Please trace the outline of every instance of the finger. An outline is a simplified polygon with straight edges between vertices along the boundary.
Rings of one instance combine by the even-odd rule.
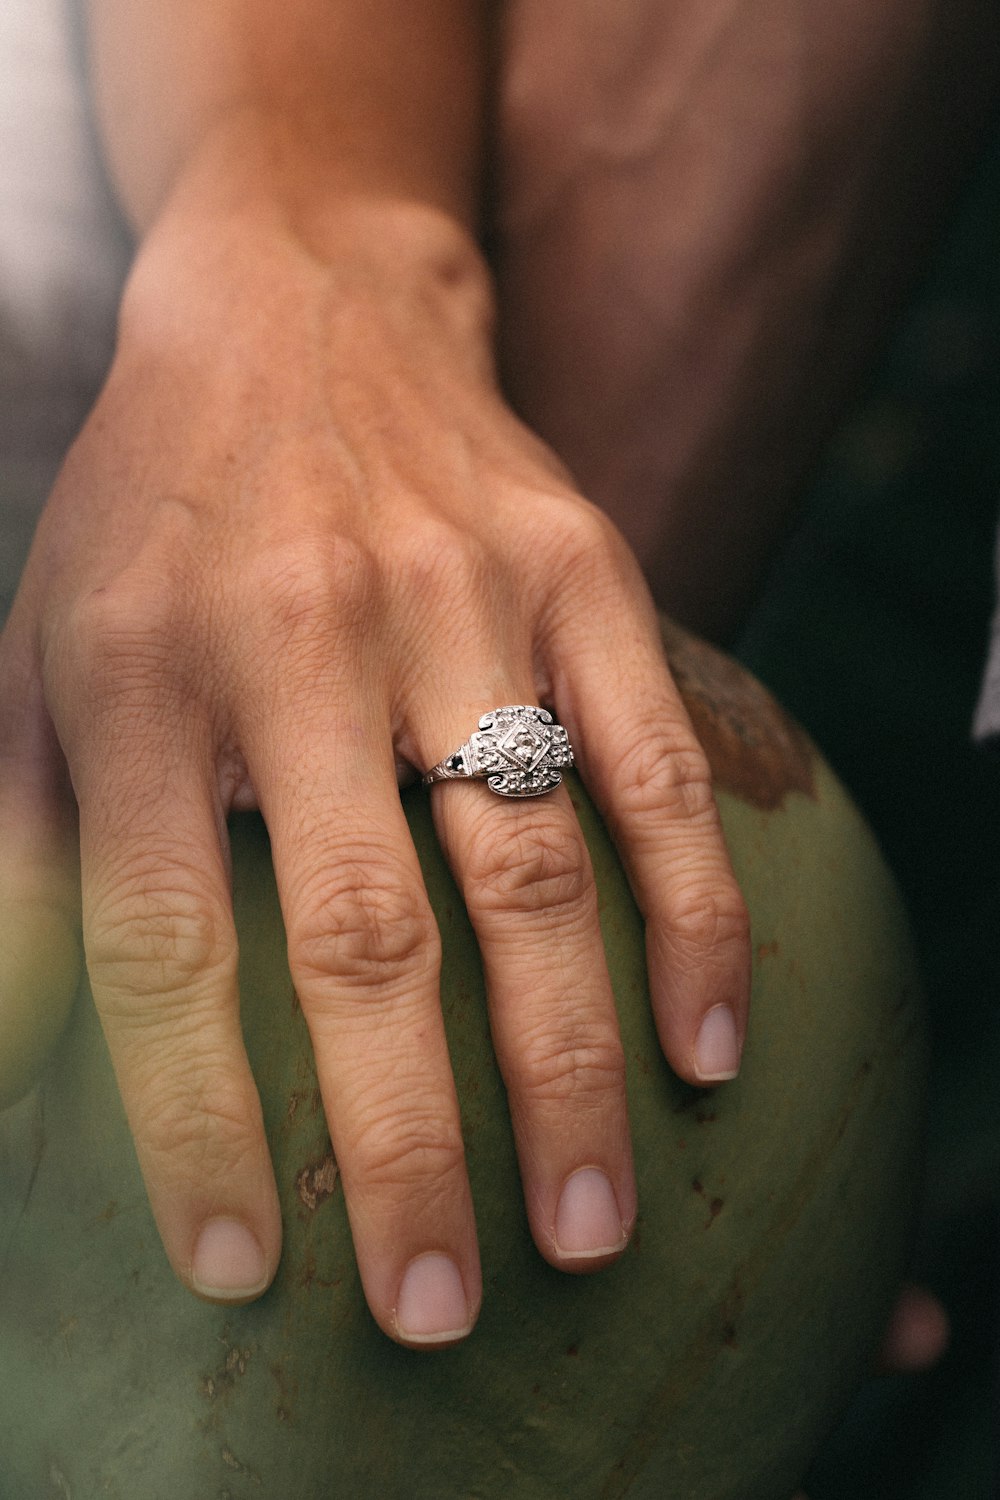
[[[464,897],[482,952],[496,1056],[507,1088],[530,1225],[538,1249],[554,1266],[573,1271],[595,1270],[617,1257],[626,1245],[637,1211],[625,1093],[624,1059],[598,918],[596,891],[587,848],[565,788],[525,801],[496,797],[483,782],[450,781],[432,787],[434,817],[439,836]],[[425,766],[455,750],[477,725],[481,713],[498,705],[472,699],[462,684],[483,679],[471,662],[467,671],[453,668],[416,738]],[[505,674],[514,702],[534,702],[530,668],[523,658]]]
[[[272,1279],[280,1253],[280,1213],[260,1105],[240,1031],[237,985],[237,950],[223,845],[224,829],[215,783],[215,755],[206,724],[193,726],[166,686],[154,690],[105,692],[91,721],[91,737],[67,746],[79,802],[85,945],[91,981],[150,1200],[167,1255],[177,1275],[196,1293],[211,1300],[243,1302],[259,1294]]]
[[[342,684],[319,682],[309,708],[286,684],[269,684],[266,699],[275,716],[249,715],[244,734],[260,804],[269,828],[294,982],[313,1041],[318,1077],[346,1200],[361,1279],[372,1315],[387,1334],[410,1347],[451,1345],[471,1331],[481,1301],[481,1274],[457,1103],[439,1000],[440,942],[399,798],[389,721],[372,706],[360,711],[356,665]],[[324,705],[340,702],[353,705],[349,720]]]
[[[595,590],[585,618],[578,612],[561,617],[546,646],[556,692],[580,771],[612,831],[647,926],[647,950],[652,1002],[661,1045],[676,1072],[691,1083],[710,1084],[737,1074],[747,1025],[750,981],[749,919],[726,849],[707,762],[667,669],[651,606],[646,609],[640,581],[631,597],[619,587]]]
[[[0,1110],[15,1102],[33,1086],[68,1017],[82,971],[76,822],[61,753],[44,705],[40,681],[23,658],[16,664],[9,635],[0,647],[0,700],[5,705],[0,725],[0,1041]]]

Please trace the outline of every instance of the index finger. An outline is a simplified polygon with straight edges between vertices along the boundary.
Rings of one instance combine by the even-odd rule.
[[[355,685],[354,716],[345,713],[346,692],[335,691],[306,707],[296,687],[275,681],[267,687],[271,712],[247,713],[245,736],[257,794],[269,831],[293,980],[313,1042],[318,1081],[341,1178],[361,1280],[372,1315],[391,1338],[418,1348],[454,1343],[470,1331],[478,1312],[482,1288],[472,1200],[465,1164],[458,1105],[439,998],[440,942],[396,783],[390,723]],[[345,644],[330,644],[330,658],[346,659],[362,682],[362,669]]]
[[[231,905],[214,765],[208,735],[188,734],[167,711],[136,727],[134,714],[107,709],[99,736],[74,755],[73,770],[79,797],[85,944],[92,988],[163,1245],[178,1277],[207,1300],[246,1301],[259,1294],[271,1280],[281,1249],[280,1209],[257,1091],[243,1042],[237,988],[237,942]]]

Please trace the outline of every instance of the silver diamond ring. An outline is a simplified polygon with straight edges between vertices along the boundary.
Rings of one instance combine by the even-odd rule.
[[[573,755],[566,730],[553,720],[552,714],[544,708],[528,705],[509,705],[488,711],[479,719],[479,729],[457,750],[426,772],[422,779],[424,786],[451,779],[485,779],[491,790],[501,796],[518,798],[542,795],[561,783],[561,770],[573,766]]]

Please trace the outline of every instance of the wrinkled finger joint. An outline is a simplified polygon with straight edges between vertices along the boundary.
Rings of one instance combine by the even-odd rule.
[[[174,993],[185,994],[233,976],[236,962],[236,943],[228,915],[220,910],[216,901],[182,885],[169,886],[142,884],[116,893],[88,913],[85,940],[88,968],[94,985],[103,991],[133,998]]]
[[[569,821],[515,819],[480,839],[463,872],[468,903],[484,915],[503,917],[510,914],[545,915],[547,922],[581,923],[596,915],[596,900],[589,858],[579,830]]]
[[[418,893],[391,876],[388,881],[377,871],[368,872],[348,863],[312,882],[301,900],[299,913],[289,931],[289,955],[294,981],[322,1007],[323,999],[347,988],[352,992],[395,993],[404,982],[412,985],[431,977],[440,964],[440,940],[431,909]]]
[[[433,1189],[433,1184],[450,1182],[464,1167],[464,1152],[460,1133],[444,1124],[444,1111],[403,1109],[397,1100],[389,1099],[382,1114],[367,1119],[362,1127],[349,1136],[350,1176],[363,1180],[368,1188],[405,1190],[419,1188],[422,1195]]]
[[[633,820],[665,815],[691,823],[716,822],[717,816],[711,773],[706,757],[697,745],[671,745],[664,740],[661,733],[648,733],[630,738],[609,769],[608,780],[623,814]]]
[[[520,1039],[517,1053],[507,1067],[508,1084],[521,1095],[556,1103],[577,1103],[589,1099],[602,1101],[624,1097],[625,1081],[625,1059],[620,1039],[613,1030],[594,1029],[589,1034],[579,1028],[540,1030]]]
[[[674,960],[689,964],[702,961],[707,953],[748,953],[750,941],[750,918],[746,904],[735,881],[720,880],[711,887],[682,891],[675,896],[671,905],[666,930],[666,940]]]

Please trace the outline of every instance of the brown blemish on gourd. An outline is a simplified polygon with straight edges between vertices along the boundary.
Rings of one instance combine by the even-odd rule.
[[[308,1099],[308,1111],[311,1116],[315,1116],[320,1110],[322,1103],[320,1091],[314,1086],[311,1090],[307,1088],[297,1088],[291,1092],[285,1115],[285,1123],[289,1128],[293,1124],[301,1107],[305,1106]]]
[[[213,1402],[221,1396],[226,1396],[235,1386],[239,1378],[244,1375],[252,1356],[252,1349],[231,1344],[223,1337],[227,1352],[224,1359],[214,1372],[202,1378],[199,1385],[199,1393],[206,1399]]]
[[[329,1289],[338,1285],[340,1281],[339,1276],[332,1279],[325,1278],[318,1275],[318,1263],[316,1253],[313,1247],[309,1244],[304,1251],[302,1266],[298,1278],[298,1284],[307,1291],[312,1291],[314,1286],[323,1289]]]
[[[296,1192],[301,1202],[310,1212],[314,1212],[318,1206],[332,1195],[335,1189],[339,1173],[338,1167],[331,1150],[320,1161],[302,1168],[295,1177]]]
[[[229,1468],[239,1473],[246,1478],[255,1486],[260,1487],[261,1483],[260,1476],[241,1461],[228,1446],[224,1445],[220,1451],[222,1462]]]
[[[724,1206],[724,1199],[718,1196],[709,1197],[705,1188],[700,1179],[694,1178],[691,1185],[694,1192],[704,1199],[707,1203],[709,1216],[704,1225],[704,1229],[709,1229],[712,1225]]]
[[[781,808],[787,795],[795,791],[816,799],[813,769],[816,752],[808,737],[761,684],[731,658],[661,617],[661,631],[673,677],[709,762],[716,786],[763,811]]]
[[[275,1409],[277,1420],[285,1425],[296,1426],[294,1407],[298,1392],[297,1383],[290,1382],[282,1359],[271,1365],[270,1370],[278,1388],[278,1399]]]
[[[117,1200],[110,1200],[102,1211],[94,1216],[86,1222],[86,1228],[94,1228],[100,1225],[110,1224],[118,1215],[120,1210]]]

